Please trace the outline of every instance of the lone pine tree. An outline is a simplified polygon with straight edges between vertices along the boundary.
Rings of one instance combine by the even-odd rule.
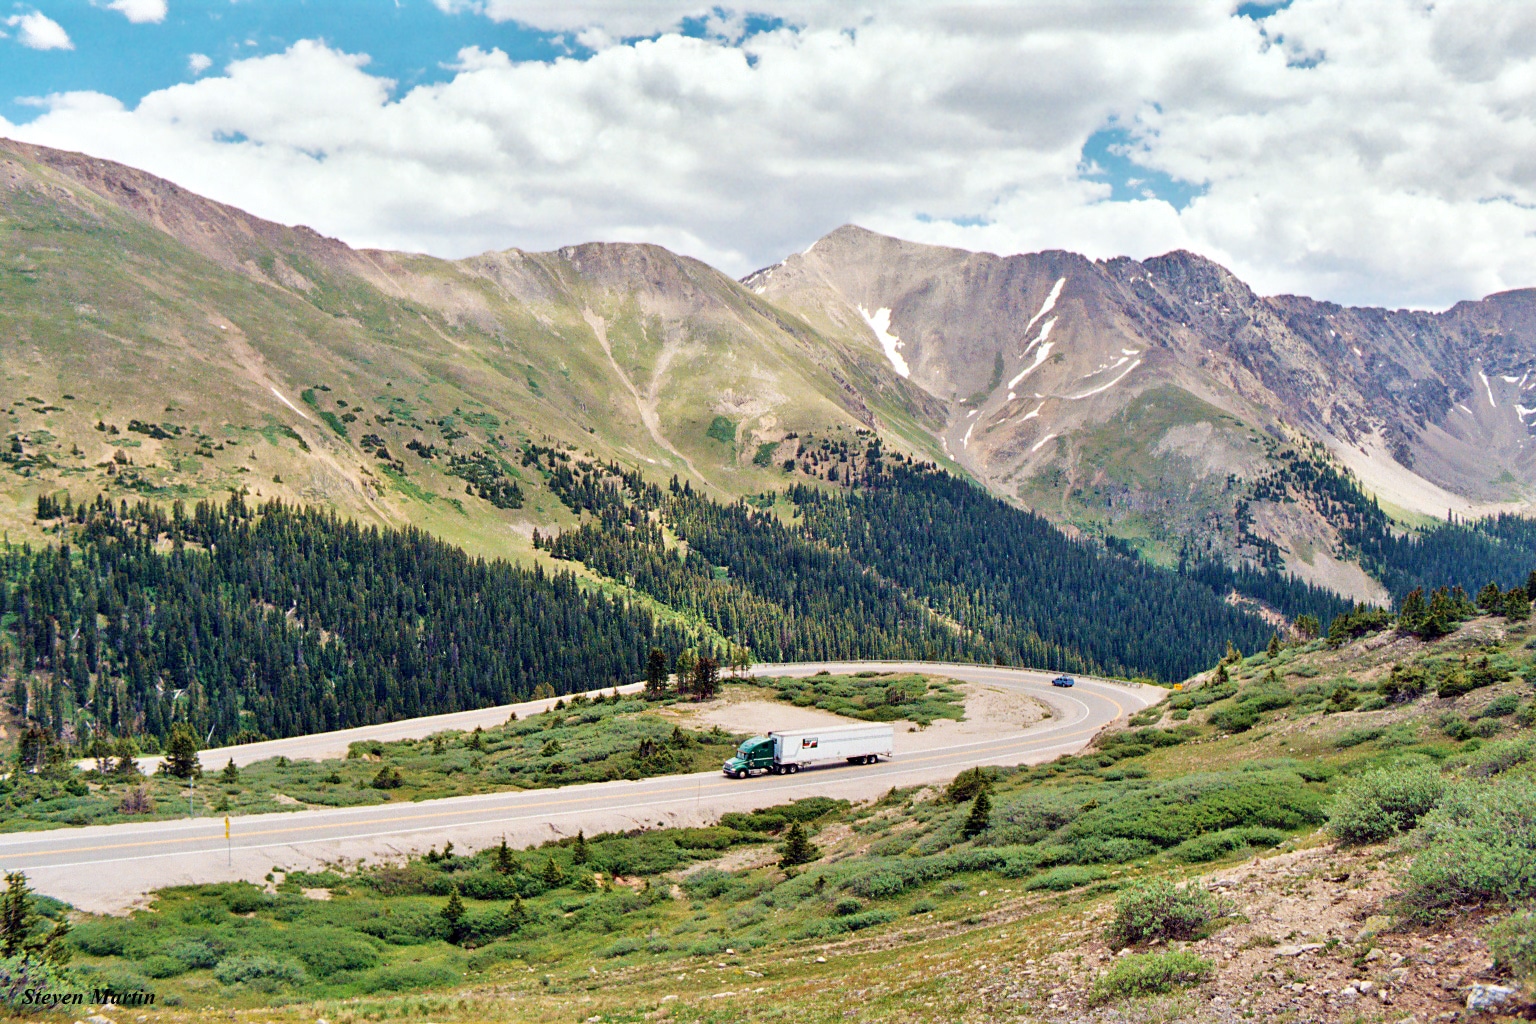
[[[794,822],[788,832],[779,865],[783,867],[791,867],[807,863],[815,859],[819,852],[815,846],[811,844],[804,828],[799,822]]]
[[[990,828],[991,801],[986,789],[981,789],[977,794],[973,802],[968,816],[962,827],[962,833],[967,838],[973,838]]]

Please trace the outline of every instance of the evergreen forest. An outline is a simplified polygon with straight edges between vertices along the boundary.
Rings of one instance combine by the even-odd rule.
[[[654,650],[672,664],[687,651],[727,663],[880,658],[977,661],[1172,681],[1185,678],[1235,649],[1265,647],[1275,629],[1230,596],[1235,592],[1324,624],[1351,610],[1341,598],[1269,569],[1184,561],[1177,572],[1157,568],[1118,548],[1070,538],[1047,522],[931,465],[884,454],[873,440],[832,487],[801,478],[783,491],[724,504],[675,479],[665,488],[630,470],[530,444],[522,459],[582,521],[574,528],[534,539],[536,547],[618,584],[605,593],[570,573],[476,558],[419,530],[366,527],[325,512],[272,502],[253,507],[239,494],[192,508],[55,496],[38,500],[38,519],[60,538],[56,546],[0,548],[0,666],[15,706],[55,737],[84,747],[92,736],[136,737],[153,749],[182,721],[206,744],[283,737],[605,687],[640,679]],[[1536,562],[1536,535],[1526,520],[1508,519],[1432,532],[1417,541],[1365,529],[1355,535],[1405,580],[1485,574],[1499,579]]]

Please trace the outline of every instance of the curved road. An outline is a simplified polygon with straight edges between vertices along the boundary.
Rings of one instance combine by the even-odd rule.
[[[754,667],[764,674],[791,675],[867,670],[922,671],[1026,692],[1052,707],[1054,716],[1011,737],[967,742],[906,755],[872,766],[829,765],[792,775],[730,780],[717,772],[337,809],[315,809],[232,818],[229,841],[217,817],[61,829],[0,835],[0,870],[25,870],[36,889],[89,911],[119,911],[137,903],[145,893],[163,886],[242,879],[259,882],[272,869],[314,869],[329,863],[395,857],[452,840],[460,849],[476,850],[505,839],[520,848],[583,830],[590,833],[645,827],[707,824],[725,812],[751,810],[813,795],[858,799],[877,797],[891,787],[943,781],[974,765],[1037,763],[1080,750],[1104,727],[1162,699],[1166,690],[1080,678],[1073,689],[1051,687],[1052,673],[986,666],[908,662],[842,662]],[[477,716],[495,724],[507,720],[508,707],[347,731],[348,740],[427,735]],[[266,756],[334,756],[335,737],[302,737],[263,744]],[[223,757],[208,750],[204,762],[215,767]]]

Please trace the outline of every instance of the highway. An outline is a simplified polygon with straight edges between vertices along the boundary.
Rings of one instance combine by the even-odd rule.
[[[70,828],[0,835],[0,869],[25,871],[37,890],[93,912],[119,912],[140,903],[147,892],[166,886],[242,879],[259,883],[268,872],[397,858],[452,840],[459,850],[475,850],[505,840],[519,848],[584,830],[587,834],[644,827],[698,825],[714,821],[724,812],[750,810],[814,795],[853,799],[875,798],[890,788],[945,781],[974,765],[1038,763],[1081,750],[1101,729],[1162,699],[1166,690],[1079,678],[1073,689],[1051,687],[1051,673],[977,665],[850,662],[755,666],[763,674],[792,675],[868,670],[923,671],[1024,692],[1051,707],[1052,717],[1012,736],[932,748],[871,766],[832,765],[787,776],[764,775],[736,781],[715,772],[338,809],[315,809],[232,818],[228,841],[222,817]],[[265,743],[266,756],[321,756],[335,745],[322,736]],[[427,735],[448,725],[410,731],[436,717],[376,727],[389,736]],[[495,722],[506,721],[506,708],[462,714],[491,716]],[[223,763],[204,752],[205,767]]]

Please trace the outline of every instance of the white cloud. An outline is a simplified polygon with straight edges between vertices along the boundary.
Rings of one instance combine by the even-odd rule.
[[[107,8],[122,13],[131,23],[162,23],[168,14],[167,0],[113,0],[106,4]]]
[[[188,56],[187,65],[190,72],[195,75],[200,75],[211,67],[213,62],[211,58],[204,54],[200,53],[193,53]]]
[[[133,109],[89,93],[50,97],[48,112],[12,134],[133,163],[266,217],[308,224],[354,243],[463,255],[492,247],[549,248],[590,238],[655,240],[739,273],[770,263],[847,220],[916,239],[1003,252],[1065,247],[1099,257],[1190,248],[1225,262],[1262,292],[1289,290],[1345,301],[1432,306],[1536,280],[1536,12],[1495,0],[1300,0],[1264,21],[1232,16],[1230,0],[1200,0],[1175,6],[1111,0],[1071,4],[949,7],[912,0],[867,4],[767,3],[787,26],[741,38],[743,20],[707,4],[639,0],[622,5],[570,0],[434,0],[440,8],[579,36],[597,51],[589,60],[517,63],[498,50],[462,49],[447,81],[398,93],[360,57],[304,41],[284,53],[232,63],[222,74],[149,94]],[[1153,197],[1118,203],[1081,168],[1084,141],[1111,122],[1129,131],[1137,179],[1173,175],[1205,190],[1182,210]],[[683,17],[713,18],[704,39],[674,33]]]
[[[48,17],[38,12],[11,16],[5,20],[5,25],[18,29],[18,40],[23,46],[38,50],[51,50],[55,49],[70,50],[74,48],[72,41],[63,27]]]

